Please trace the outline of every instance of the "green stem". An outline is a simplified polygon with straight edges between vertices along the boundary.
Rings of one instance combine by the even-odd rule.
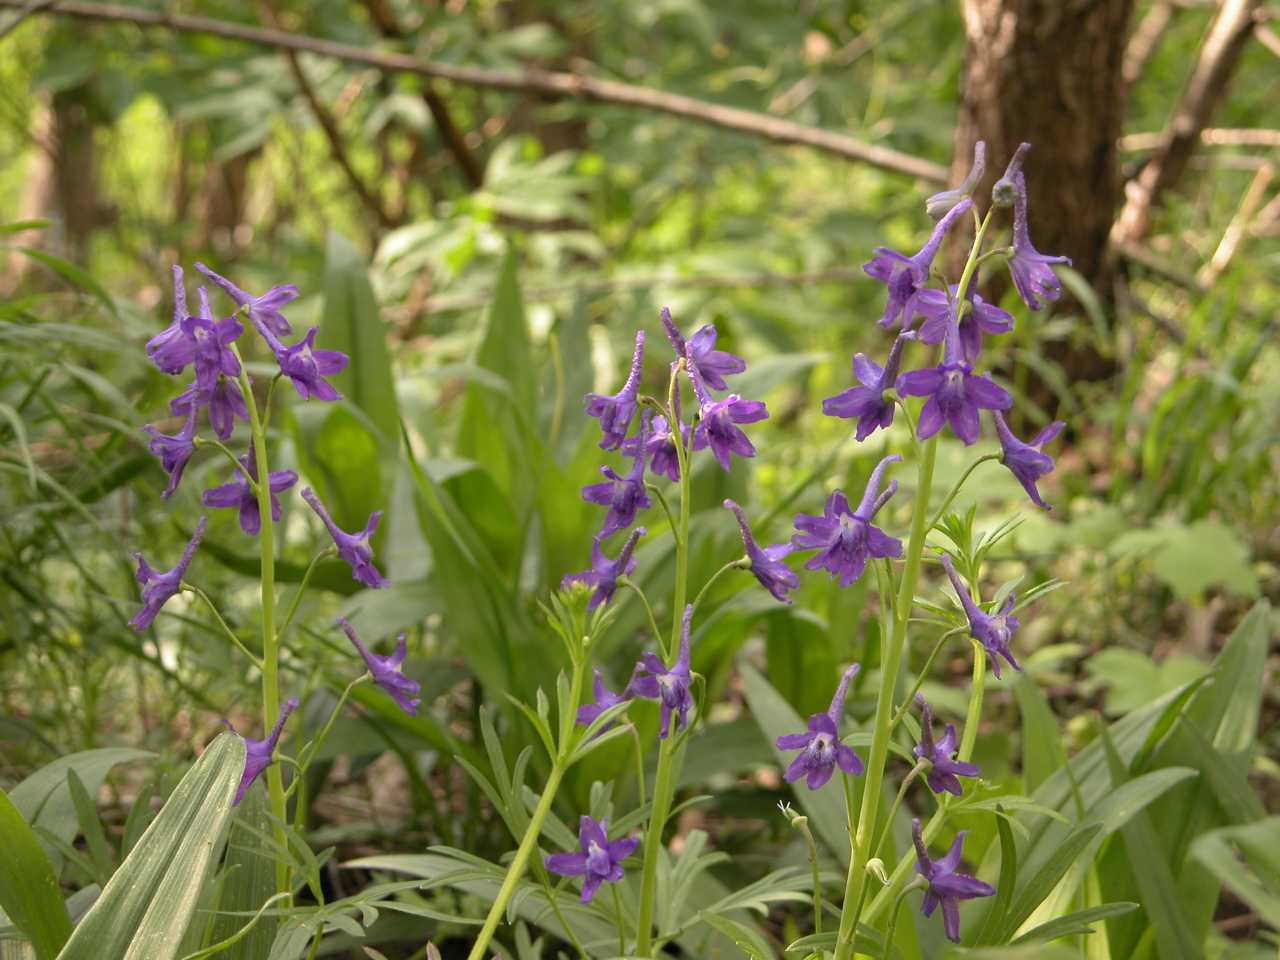
[[[644,846],[641,897],[637,921],[636,942],[636,957],[649,957],[652,953],[652,922],[656,897],[657,864],[661,849],[661,838],[669,812],[672,793],[672,772],[674,752],[674,734],[660,742],[654,790],[654,798],[650,821],[644,839]]]
[[[262,661],[252,652],[244,644],[225,621],[211,598],[201,589],[184,581],[181,585],[182,589],[189,591],[201,598],[210,610],[218,624],[231,642],[245,654],[255,666],[261,669],[263,665]]]
[[[1000,454],[987,454],[974,461],[966,470],[952,488],[929,524],[928,529],[932,530],[942,519],[947,509],[954,500],[967,480],[977,467],[986,462],[1001,459]]]
[[[336,549],[331,546],[321,551],[311,560],[297,589],[292,597],[287,611],[278,629],[277,639],[283,639],[297,611],[300,601],[319,562],[323,559],[336,554]]]

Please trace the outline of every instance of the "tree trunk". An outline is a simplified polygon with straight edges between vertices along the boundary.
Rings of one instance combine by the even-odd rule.
[[[1039,251],[1070,256],[1075,267],[1107,303],[1111,289],[1111,269],[1107,253],[1108,237],[1120,198],[1117,144],[1124,114],[1123,62],[1134,0],[963,0],[967,54],[962,104],[956,132],[955,183],[966,174],[976,139],[987,141],[988,170],[975,196],[984,207],[991,187],[1020,141],[1034,144],[1024,166],[1028,187],[1031,234]],[[1091,346],[1060,340],[1045,345],[1045,357],[1062,365],[1069,380],[1107,378],[1114,366]],[[1042,389],[1034,391],[1035,400],[1053,406],[1052,396]]]

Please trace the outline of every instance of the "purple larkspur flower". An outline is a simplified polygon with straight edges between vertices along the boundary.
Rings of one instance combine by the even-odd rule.
[[[996,892],[994,887],[971,876],[957,872],[961,861],[963,841],[968,831],[958,832],[948,853],[937,861],[931,860],[924,842],[919,819],[912,819],[913,840],[917,855],[916,872],[929,883],[922,902],[922,914],[928,918],[941,903],[946,936],[954,942],[959,942],[960,932],[959,901],[991,896]]]
[[[1008,262],[1008,267],[1015,286],[1020,296],[1029,309],[1038,310],[1043,306],[1039,296],[1053,302],[1061,296],[1061,284],[1051,267],[1052,263],[1071,265],[1071,258],[1064,256],[1051,256],[1039,253],[1032,244],[1029,234],[1026,189],[1024,176],[1020,171],[1016,176],[1018,191],[1014,199],[1013,252]]]
[[[1010,394],[985,375],[972,374],[972,365],[964,359],[957,325],[953,322],[948,326],[942,363],[937,366],[902,373],[897,382],[897,391],[903,396],[928,396],[917,421],[917,438],[923,440],[934,436],[945,422],[965,445],[972,445],[980,436],[980,409],[1004,410],[1013,406]]]
[[[168,499],[177,489],[188,462],[195,452],[195,409],[189,412],[183,427],[174,435],[163,434],[155,427],[151,425],[144,426],[143,431],[151,437],[147,447],[152,454],[160,458],[162,468],[168,475],[169,481],[161,495],[162,499]]]
[[[284,725],[289,716],[299,705],[297,698],[290,698],[282,706],[275,724],[265,739],[257,740],[245,737],[244,739],[246,753],[244,770],[232,806],[240,804],[250,786],[272,762],[273,755]]]
[[[957,732],[954,724],[947,724],[943,737],[935,742],[933,735],[933,714],[930,706],[922,695],[917,695],[916,702],[921,706],[921,736],[919,744],[913,749],[914,755],[931,763],[931,768],[927,775],[927,784],[935,793],[948,792],[958,797],[962,795],[962,786],[958,777],[976,777],[980,775],[980,768],[975,764],[954,759],[957,747]]]
[[[876,248],[876,256],[863,265],[864,273],[886,284],[888,291],[888,298],[885,309],[878,323],[883,327],[889,327],[902,316],[916,294],[927,283],[931,265],[947,232],[973,205],[969,198],[962,198],[937,224],[928,242],[914,255],[909,257],[885,247]]]
[[[872,472],[858,508],[852,511],[843,492],[835,490],[826,502],[823,516],[798,514],[794,524],[800,532],[792,537],[792,545],[798,550],[821,550],[804,565],[810,570],[825,569],[834,577],[838,576],[842,587],[848,587],[861,576],[869,558],[896,558],[902,554],[902,541],[886,534],[872,523],[876,514],[896,492],[898,485],[896,480],[890,482],[882,493],[879,488],[889,464],[901,461],[901,455],[891,455],[882,459]]]
[[[915,338],[913,333],[903,333],[894,341],[883,369],[863,353],[854,354],[852,365],[853,376],[861,383],[823,401],[822,408],[825,415],[845,419],[857,419],[856,440],[862,442],[877,429],[886,429],[892,424],[895,414],[895,403],[884,396],[885,392],[894,387],[899,372],[901,355],[905,341]]]
[[[407,638],[405,633],[400,633],[397,638],[397,646],[393,654],[385,657],[372,653],[362,641],[347,619],[340,617],[336,621],[363,659],[373,680],[389,694],[407,715],[416,716],[421,699],[417,697],[421,688],[419,683],[403,675],[401,668],[407,656]]]
[[[975,292],[975,285],[971,283],[968,289],[968,308],[964,310],[958,328],[962,358],[969,363],[975,363],[981,351],[983,335],[997,335],[1009,332],[1014,328],[1014,318],[1012,314],[986,301]],[[913,309],[926,318],[919,330],[919,338],[924,343],[935,344],[944,342],[949,327],[953,321],[954,312],[951,298],[956,296],[958,286],[953,284],[950,288],[950,297],[943,291],[934,289],[922,290],[918,295]]]
[[[170,402],[170,413],[175,416],[186,416],[202,408],[207,408],[210,425],[220,440],[227,441],[231,436],[236,418],[248,422],[248,409],[238,383],[234,380],[223,377],[217,379],[211,389],[203,390],[198,382],[191,383],[185,391]]]
[[[339,528],[326,508],[309,486],[301,491],[301,495],[325,525],[332,538],[341,558],[351,567],[353,578],[371,588],[385,588],[391,584],[378,570],[374,563],[370,542],[378,527],[382,511],[374,511],[370,516],[364,529],[357,533],[347,533]]]
[[[666,333],[678,358],[684,358],[691,377],[696,373],[708,389],[727,390],[728,386],[724,377],[745,372],[746,364],[742,358],[728,352],[715,349],[719,332],[713,324],[707,324],[700,328],[686,341],[672,319],[669,309],[663,306],[660,316]]]
[[[142,589],[143,607],[128,621],[131,628],[138,632],[146,630],[153,622],[165,603],[180,591],[183,578],[192,559],[207,529],[207,518],[201,517],[176,566],[167,571],[158,571],[151,567],[140,552],[133,555],[137,563],[136,578]]]
[[[786,593],[799,587],[799,578],[783,561],[794,549],[789,542],[762,548],[755,541],[743,511],[733,499],[725,499],[722,504],[734,514],[738,522],[750,570],[759,582],[775,599],[787,603],[791,602]]]
[[[590,902],[603,882],[620,882],[623,878],[622,862],[634,852],[640,841],[635,838],[608,841],[608,820],[597,821],[585,815],[580,818],[579,852],[547,855],[544,861],[546,869],[560,876],[584,877],[581,895],[581,903]]]
[[[638,406],[638,392],[641,378],[645,339],[644,330],[636,332],[634,349],[628,376],[621,390],[613,395],[587,394],[585,398],[586,411],[589,416],[599,419],[603,437],[598,446],[607,450],[618,448],[624,441]]]
[[[298,289],[294,284],[272,286],[265,294],[255,297],[201,263],[196,262],[196,269],[225,292],[240,307],[246,310],[250,321],[257,327],[268,330],[277,337],[286,336],[292,333],[292,327],[279,310],[299,296]]]
[[[606,685],[602,674],[599,668],[593,668],[593,691],[594,703],[580,705],[576,714],[576,724],[582,726],[588,726],[605,712],[613,707],[630,699],[627,690],[620,694],[611,691]]]
[[[585,501],[608,507],[604,523],[598,537],[606,540],[616,532],[631,526],[639,510],[647,508],[652,504],[644,483],[645,455],[640,451],[633,458],[631,468],[626,476],[621,476],[609,466],[601,466],[601,472],[607,479],[603,482],[588,485],[582,488],[581,495]],[[648,437],[648,417],[642,423],[636,450],[643,451]]]
[[[603,604],[608,604],[616,593],[618,579],[633,572],[636,564],[633,554],[637,541],[648,532],[644,527],[637,527],[630,534],[616,560],[612,560],[605,554],[601,545],[601,537],[593,538],[591,567],[587,570],[567,575],[562,579],[561,590],[566,589],[574,583],[581,583],[594,589],[587,609],[592,611]]]
[[[236,471],[231,482],[205,490],[202,495],[202,502],[205,506],[215,508],[238,508],[240,525],[243,532],[249,535],[257,535],[262,527],[257,495],[243,472]],[[280,470],[270,472],[269,479],[271,514],[272,522],[279,522],[281,515],[281,508],[277,495],[293,486],[299,477],[294,470]],[[252,445],[247,454],[239,460],[256,484],[258,477],[255,452]]]
[[[970,196],[985,172],[986,146],[985,141],[979,140],[975,143],[973,161],[969,171],[962,183],[954,188],[942,191],[931,196],[926,200],[926,209],[930,218],[936,221],[945,216],[964,198]]]
[[[174,308],[172,322],[165,330],[151,338],[147,343],[145,349],[148,356],[162,372],[173,375],[179,373],[195,360],[196,343],[188,328],[189,314],[187,306],[182,266],[174,264],[172,270]]]
[[[991,615],[982,610],[973,600],[968,589],[959,576],[950,557],[943,554],[940,560],[962,604],[968,620],[970,635],[980,642],[989,656],[993,672],[998,680],[1001,676],[1001,657],[1016,670],[1021,671],[1021,667],[1012,654],[1009,645],[1020,626],[1020,620],[1011,612],[1016,602],[1016,596],[1012,592],[1007,596],[998,613]]]
[[[679,454],[677,450],[675,437],[665,416],[657,415],[652,418],[651,428],[643,449],[649,460],[649,469],[655,474],[666,476],[674,482],[679,482]],[[640,438],[638,434],[622,442],[621,450],[624,455],[635,457],[640,449]],[[689,426],[681,421],[680,430],[687,449],[689,434]]]
[[[693,703],[690,687],[692,677],[690,666],[690,635],[693,604],[685,607],[682,620],[679,652],[675,663],[669,669],[657,654],[647,651],[636,666],[632,679],[624,692],[624,696],[635,696],[658,701],[660,705],[660,739],[666,739],[670,732],[672,715],[676,715],[678,727],[682,729],[688,726],[688,712]]]
[[[805,732],[777,737],[776,744],[779,750],[801,750],[800,754],[791,762],[784,774],[784,780],[791,783],[804,777],[809,790],[817,790],[827,783],[837,766],[846,774],[857,775],[864,771],[863,762],[851,748],[839,739],[839,725],[850,683],[860,669],[857,663],[845,669],[827,712],[810,715]]]
[[[1002,449],[1001,460],[1021,484],[1035,504],[1045,510],[1052,510],[1051,506],[1042,499],[1037,488],[1038,479],[1054,470],[1055,460],[1043,452],[1043,447],[1054,439],[1065,426],[1065,421],[1055,421],[1047,426],[1029,442],[1024,443],[1013,435],[1001,413],[997,410],[994,415],[997,433]]]
[[[315,340],[319,327],[311,327],[303,339],[294,344],[285,346],[273,337],[268,342],[272,348],[281,371],[293,384],[298,393],[304,400],[312,398],[328,402],[340,399],[342,395],[323,377],[336,375],[344,370],[349,362],[348,356],[342,352],[315,348]]]

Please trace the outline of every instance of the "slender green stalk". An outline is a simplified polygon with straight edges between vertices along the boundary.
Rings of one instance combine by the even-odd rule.
[[[980,465],[986,462],[1001,459],[1000,454],[987,454],[977,459],[968,467],[948,494],[930,522],[928,527],[931,531],[942,519],[946,511],[954,500],[969,477]]]
[[[202,599],[213,615],[219,626],[232,643],[246,655],[255,666],[261,669],[263,665],[261,660],[251,651],[247,648],[226,622],[210,597],[201,589],[184,581],[181,586],[185,590],[189,591]]]

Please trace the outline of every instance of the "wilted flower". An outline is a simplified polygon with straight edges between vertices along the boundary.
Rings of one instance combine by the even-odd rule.
[[[1037,310],[1041,308],[1040,295],[1049,301],[1057,300],[1061,294],[1061,285],[1050,264],[1071,264],[1071,258],[1064,256],[1050,256],[1039,253],[1033,246],[1029,236],[1026,189],[1023,175],[1020,171],[1016,176],[1018,191],[1014,200],[1013,251],[1008,263],[1009,270],[1017,291],[1028,308]]]
[[[756,543],[743,512],[739,505],[731,499],[726,499],[722,504],[734,514],[739,524],[750,570],[762,586],[777,600],[790,603],[786,593],[799,587],[799,578],[782,560],[794,550],[789,542],[762,548]]]
[[[203,407],[207,407],[210,425],[219,439],[226,441],[231,437],[235,419],[248,421],[248,409],[237,381],[220,376],[209,390],[203,389],[198,381],[192,382],[184,392],[170,402],[170,413],[175,416],[187,416]]]
[[[265,740],[244,739],[246,753],[245,764],[241,779],[232,805],[238,805],[251,785],[272,761],[272,757],[285,723],[289,716],[299,705],[297,698],[290,698],[281,708],[277,721]]]
[[[822,406],[825,415],[845,419],[857,419],[856,440],[861,442],[878,429],[887,428],[892,424],[895,414],[895,403],[884,396],[885,392],[893,387],[898,376],[902,351],[906,341],[915,337],[913,333],[903,333],[894,341],[883,369],[863,353],[855,353],[852,366],[853,376],[863,385],[850,388],[834,396],[824,399]]]
[[[243,532],[252,536],[260,532],[261,520],[257,495],[243,472],[236,470],[233,480],[225,484],[206,490],[202,495],[202,502],[206,507],[221,508],[239,508],[239,524]],[[293,486],[299,477],[294,470],[280,470],[270,472],[269,478],[271,513],[271,522],[278,522],[281,515],[281,508],[277,495]],[[254,482],[259,482],[254,448],[250,445],[249,452],[239,460]]]
[[[864,769],[863,763],[856,753],[839,739],[839,725],[850,683],[861,667],[854,663],[845,670],[827,712],[814,714],[809,717],[806,732],[781,736],[775,742],[780,750],[802,750],[784,773],[784,779],[789,783],[805,777],[808,789],[819,790],[831,777],[836,766],[849,775],[860,775]]]
[[[940,219],[953,209],[964,198],[971,195],[974,188],[980,181],[985,171],[986,143],[979,139],[975,144],[973,162],[969,172],[961,184],[957,187],[934,194],[926,199],[926,209],[930,218],[936,221]]]
[[[385,690],[409,716],[415,716],[421,700],[417,697],[421,688],[418,682],[404,676],[401,669],[407,655],[407,639],[404,633],[398,634],[396,651],[392,655],[384,657],[372,653],[361,640],[350,623],[340,616],[336,621],[360,654],[375,682]]]
[[[168,571],[160,572],[152,568],[139,552],[133,555],[137,563],[136,579],[142,587],[143,606],[128,623],[137,633],[145,630],[150,626],[166,602],[180,590],[183,577],[207,529],[207,518],[201,517],[176,566]]]
[[[264,328],[278,337],[292,334],[292,328],[286,318],[280,313],[280,309],[298,297],[298,288],[292,284],[274,286],[263,295],[254,297],[198,261],[195,268],[219,287],[242,308],[247,308],[247,315],[255,327]]]
[[[947,724],[943,738],[937,741],[933,740],[933,715],[929,704],[922,695],[917,695],[916,702],[921,706],[921,736],[919,744],[913,749],[914,755],[931,763],[931,768],[927,775],[928,786],[936,793],[947,792],[960,797],[963,789],[958,777],[976,777],[980,775],[980,769],[976,764],[954,760],[957,744],[957,733],[954,724]]]
[[[647,417],[642,423],[637,448],[640,452],[633,458],[632,467],[625,477],[618,474],[611,467],[601,466],[601,473],[608,479],[604,482],[587,485],[582,490],[582,498],[588,502],[605,506],[609,509],[598,538],[606,539],[619,530],[629,527],[635,520],[638,510],[650,507],[651,501],[644,484],[645,456],[642,452],[648,439]]]
[[[960,578],[949,556],[942,554],[941,561],[964,608],[968,621],[971,636],[980,642],[989,656],[993,672],[998,680],[1001,676],[1001,657],[1017,671],[1022,669],[1009,650],[1010,641],[1020,626],[1020,620],[1011,613],[1016,601],[1015,595],[1011,592],[996,615],[988,615],[972,600],[969,590]]]
[[[640,841],[634,837],[610,842],[607,837],[608,820],[597,821],[585,815],[580,818],[580,829],[579,834],[580,852],[547,855],[544,861],[547,870],[563,876],[580,876],[585,878],[581,894],[581,902],[586,903],[592,899],[603,882],[617,882],[623,879],[622,862],[634,852]]]
[[[314,398],[323,401],[334,401],[340,399],[341,394],[322,377],[337,375],[347,367],[350,358],[343,352],[313,348],[319,327],[311,327],[301,341],[286,347],[273,337],[268,340],[282,373],[290,379],[298,393],[304,399]]]
[[[1014,326],[1014,318],[1012,314],[987,302],[975,292],[975,284],[970,283],[967,296],[968,306],[958,324],[961,354],[965,362],[974,363],[981,352],[983,335],[996,335],[1010,332]],[[915,300],[914,310],[926,318],[919,331],[920,340],[931,345],[945,341],[949,326],[953,321],[953,304],[946,292],[934,289],[921,290]],[[950,298],[957,295],[958,286],[953,284],[950,288]]]
[[[374,564],[369,544],[378,526],[383,511],[374,511],[370,516],[365,528],[359,533],[349,534],[338,527],[327,510],[309,486],[300,493],[327,528],[338,550],[340,557],[351,566],[354,579],[372,588],[382,588],[390,585],[388,580],[382,576]]]
[[[582,583],[594,589],[588,604],[588,610],[594,610],[601,605],[609,603],[617,589],[617,582],[620,577],[629,575],[636,567],[633,552],[638,541],[648,531],[643,527],[638,527],[630,534],[616,560],[611,560],[604,554],[601,544],[601,537],[593,538],[591,569],[565,576],[561,583],[561,590],[566,589],[574,583]]]
[[[1012,433],[1000,412],[996,411],[994,415],[997,433],[1002,449],[1001,460],[1019,481],[1035,504],[1046,510],[1053,509],[1040,496],[1036,485],[1039,478],[1053,470],[1055,465],[1054,459],[1041,451],[1043,446],[1052,441],[1065,426],[1064,421],[1055,421],[1047,426],[1028,443],[1018,440]]]
[[[914,296],[927,282],[932,262],[946,233],[962,215],[972,207],[972,202],[965,197],[939,221],[926,245],[911,258],[885,247],[876,248],[876,257],[864,264],[863,270],[870,276],[886,284],[888,288],[888,300],[879,324],[886,328],[900,318]]]
[[[169,482],[161,495],[162,499],[168,499],[178,487],[187,464],[195,451],[195,411],[191,410],[182,428],[174,435],[165,435],[153,426],[147,425],[142,429],[152,438],[148,444],[150,452],[160,458],[163,470],[169,475]]]
[[[828,499],[822,516],[799,514],[794,524],[801,532],[793,536],[792,545],[799,550],[821,549],[820,553],[810,559],[805,566],[811,570],[825,569],[834,577],[839,576],[841,585],[846,588],[860,577],[869,558],[893,558],[902,555],[902,542],[888,535],[871,523],[876,514],[898,489],[897,481],[891,481],[882,494],[878,491],[888,464],[902,460],[900,455],[890,455],[881,460],[872,473],[857,510],[851,510],[843,491],[835,490]]]
[[[919,819],[912,819],[913,840],[917,855],[916,871],[929,883],[922,902],[922,914],[928,918],[941,903],[946,936],[954,942],[959,942],[960,934],[959,901],[995,895],[995,888],[971,876],[958,873],[966,831],[958,832],[948,853],[937,861],[931,860],[924,842]]]
[[[674,435],[665,417],[657,414],[652,420],[650,431],[643,447],[644,455],[649,457],[649,467],[653,473],[666,476],[674,482],[679,482],[679,456]],[[621,450],[624,455],[634,457],[640,455],[640,436],[636,435],[624,441],[621,446]],[[681,421],[680,429],[686,448],[688,444],[689,426]]]
[[[583,726],[588,726],[592,723],[602,714],[613,707],[630,699],[626,692],[618,694],[608,689],[599,668],[593,668],[593,691],[594,703],[580,705],[576,714],[576,724]]]
[[[746,361],[735,355],[715,349],[718,333],[714,325],[706,324],[686,341],[672,320],[669,309],[663,307],[660,314],[664,328],[678,358],[684,358],[692,378],[696,373],[707,387],[716,390],[729,389],[724,377],[741,373],[746,369]]]
[[[917,439],[924,440],[936,434],[944,422],[948,423],[957,437],[967,445],[975,443],[980,435],[979,409],[1007,409],[1012,406],[1012,398],[1008,392],[984,375],[973,375],[971,364],[964,360],[957,326],[953,323],[948,326],[942,363],[937,366],[903,373],[897,381],[897,391],[904,396],[928,396],[917,421]]]
[[[599,444],[602,449],[615,449],[624,441],[637,408],[637,400],[642,368],[645,338],[645,331],[641,330],[636,333],[634,350],[628,377],[620,391],[610,396],[591,393],[585,397],[587,414],[600,420],[603,437]]]
[[[682,620],[679,652],[675,663],[669,669],[656,653],[646,652],[636,667],[633,677],[623,696],[635,696],[660,701],[660,739],[666,739],[670,732],[672,713],[676,715],[679,728],[686,728],[688,721],[688,712],[693,703],[690,688],[691,681],[690,656],[690,633],[693,607],[690,603],[685,609]]]

